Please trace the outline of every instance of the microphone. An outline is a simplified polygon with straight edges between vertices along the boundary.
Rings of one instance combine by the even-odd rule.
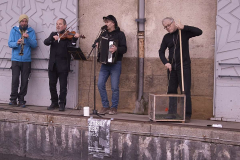
[[[105,25],[101,27],[101,30],[106,30],[107,29],[107,25]]]

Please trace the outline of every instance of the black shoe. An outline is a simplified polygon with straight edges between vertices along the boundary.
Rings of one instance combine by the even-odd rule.
[[[187,116],[186,115],[185,120],[186,123],[190,123],[191,119],[191,116]]]
[[[59,105],[54,103],[52,103],[48,108],[47,106],[47,110],[54,110],[55,108],[59,108]]]
[[[26,103],[25,101],[19,101],[18,105],[17,106],[19,107],[26,108],[25,102]]]
[[[9,105],[17,105],[17,101],[15,100],[10,100]]]
[[[61,103],[59,107],[59,111],[65,111],[65,104],[63,104]]]
[[[168,114],[170,115],[167,115],[163,118],[168,119],[176,119],[176,116],[172,114]]]

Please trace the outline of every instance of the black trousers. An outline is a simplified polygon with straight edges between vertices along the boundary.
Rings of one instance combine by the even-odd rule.
[[[53,70],[48,72],[49,78],[49,86],[51,97],[52,104],[53,103],[57,105],[59,100],[59,104],[63,104],[66,105],[67,88],[67,84],[68,72],[62,72],[57,70],[56,65],[54,65],[53,68]],[[58,98],[57,89],[57,82],[59,78],[60,88],[60,93]]]
[[[186,97],[186,115],[187,117],[191,117],[192,113],[191,93],[191,68],[189,65],[188,67],[184,67],[183,71],[184,77],[184,90]],[[168,94],[177,94],[177,91],[179,85],[182,93],[182,88],[181,73],[181,69],[177,69],[175,70],[170,71],[172,72],[168,72],[169,77]],[[170,98],[169,107],[169,113],[172,114],[177,112],[176,103],[177,99],[175,98]]]
[[[12,61],[12,86],[11,91],[10,100],[17,100],[17,98],[19,102],[24,102],[25,104],[24,98],[27,93],[28,84],[29,78],[31,71],[31,62],[24,62]],[[19,83],[19,76],[21,76],[21,79],[20,90],[18,93]]]

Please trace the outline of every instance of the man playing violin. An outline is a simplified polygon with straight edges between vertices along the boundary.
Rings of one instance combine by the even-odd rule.
[[[56,32],[52,32],[49,37],[44,40],[44,44],[48,46],[50,45],[50,56],[48,69],[49,81],[49,86],[51,97],[51,105],[46,109],[51,110],[52,110],[59,107],[59,111],[63,111],[65,110],[67,91],[67,82],[68,74],[70,70],[70,64],[71,56],[68,52],[68,47],[72,47],[76,46],[76,41],[80,36],[77,32],[73,37],[72,35],[72,39],[63,38],[61,38],[65,36],[67,27],[66,20],[62,18],[60,18],[56,23]],[[58,79],[59,79],[60,85],[60,95],[58,96],[56,87]]]
[[[9,105],[17,105],[17,99],[18,101],[18,106],[23,108],[27,106],[25,106],[26,100],[25,102],[24,98],[27,93],[27,90],[30,72],[31,72],[31,49],[37,47],[37,44],[35,32],[32,27],[28,27],[28,21],[29,19],[27,15],[23,14],[19,16],[19,26],[14,26],[11,31],[10,34],[8,42],[9,47],[12,48],[12,59],[11,57],[12,65],[11,67],[12,71],[12,83],[10,99]],[[19,77],[21,77],[20,91],[18,91],[19,89]]]

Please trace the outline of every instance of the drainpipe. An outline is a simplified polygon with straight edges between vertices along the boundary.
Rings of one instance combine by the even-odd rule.
[[[137,99],[134,113],[142,114],[144,112],[144,108],[145,108],[143,104],[144,104],[143,95],[143,91],[144,73],[144,53],[145,49],[144,42],[145,21],[146,21],[145,16],[145,0],[139,0],[138,15],[138,19],[134,20],[137,22],[138,22],[138,53],[139,51],[138,58],[139,56],[138,63],[138,97]]]
[[[80,19],[79,13],[79,9],[80,9],[79,5],[79,1],[77,1],[76,4],[77,8],[76,6],[76,16],[78,17],[76,17],[78,21],[76,25],[77,25],[76,28],[77,33],[80,33],[79,28],[80,24],[79,17]],[[74,104],[75,108],[74,106],[75,109],[80,109],[80,105],[79,102],[80,104],[78,97],[79,93],[78,86],[79,80],[77,84],[76,82],[76,88],[77,88],[75,92],[76,95],[74,96],[76,96],[75,99],[76,100]],[[75,61],[74,64],[75,62],[75,73],[73,73],[77,76],[75,77],[79,77],[79,61]],[[76,43],[76,47],[79,47],[80,43],[80,39],[79,37]]]

